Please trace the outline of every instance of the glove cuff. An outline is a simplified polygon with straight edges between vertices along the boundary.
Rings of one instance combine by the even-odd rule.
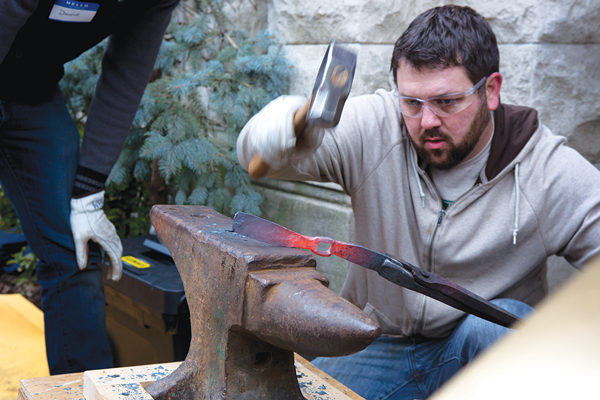
[[[102,208],[104,203],[104,189],[99,192],[95,193],[79,198],[75,198],[71,199],[71,211],[73,212],[82,213],[94,211]]]
[[[77,168],[72,194],[72,198],[80,198],[88,195],[92,193],[97,193],[103,190],[104,186],[104,183],[108,177],[108,175],[100,173],[89,168],[79,165]]]

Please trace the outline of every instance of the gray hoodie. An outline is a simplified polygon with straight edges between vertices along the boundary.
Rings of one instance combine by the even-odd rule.
[[[441,199],[426,171],[420,168],[420,162],[403,126],[397,102],[389,91],[378,90],[375,94],[348,99],[339,125],[333,129],[308,131],[306,135],[323,139],[315,150],[294,153],[286,166],[277,171],[270,171],[268,176],[281,179],[337,182],[351,198],[355,221],[355,243],[389,254],[447,278],[487,299],[511,297],[534,306],[547,293],[546,258],[554,254],[564,256],[575,268],[583,266],[600,251],[600,172],[567,144],[564,137],[556,136],[540,123],[535,110],[523,107],[501,105],[494,113],[495,129],[485,173],[475,185],[443,211]],[[350,264],[341,295],[362,309],[379,323],[384,334],[398,336],[423,335],[427,337],[443,337],[449,334],[465,314],[435,300],[397,286],[362,267]],[[238,138],[238,157],[245,168],[255,151],[248,145],[253,126],[251,119]]]

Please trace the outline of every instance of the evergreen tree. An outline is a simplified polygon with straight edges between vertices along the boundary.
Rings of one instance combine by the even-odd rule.
[[[118,191],[127,189],[131,195],[131,185],[137,186],[136,200],[121,213],[108,210],[109,218],[114,221],[129,217],[136,207],[146,212],[149,204],[165,203],[205,205],[230,216],[238,210],[260,215],[261,196],[251,185],[248,174],[239,166],[235,149],[237,136],[248,119],[271,100],[287,91],[292,68],[284,54],[283,46],[271,32],[263,31],[252,37],[246,32],[235,29],[223,14],[223,0],[197,0],[192,3],[181,3],[166,33],[151,81],[147,88],[124,148],[108,179],[107,192],[109,209],[112,201],[120,197]],[[82,126],[100,70],[101,57],[107,42],[103,42],[65,66],[65,76],[61,82],[63,92],[74,119]],[[123,207],[117,203],[112,207]]]

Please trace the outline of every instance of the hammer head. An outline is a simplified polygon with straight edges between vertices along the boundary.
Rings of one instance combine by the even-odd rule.
[[[307,124],[329,128],[337,125],[340,119],[344,104],[350,92],[355,71],[357,55],[345,45],[332,39],[323,60],[313,89],[310,106],[307,115]]]

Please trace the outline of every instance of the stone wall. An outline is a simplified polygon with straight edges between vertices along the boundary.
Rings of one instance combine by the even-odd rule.
[[[351,96],[374,92],[378,88],[391,88],[394,84],[389,70],[393,44],[414,18],[426,9],[445,4],[467,5],[473,7],[489,21],[497,36],[501,58],[500,70],[504,78],[501,96],[503,102],[534,107],[539,111],[542,120],[554,133],[567,136],[570,145],[578,150],[596,166],[600,166],[600,37],[600,0],[582,0],[574,2],[563,0],[518,0],[501,2],[496,0],[462,1],[418,0],[351,0],[333,1],[311,0],[240,0],[232,5],[235,22],[252,31],[267,28],[275,32],[286,44],[287,56],[296,66],[290,89],[291,94],[309,95],[326,46],[332,38],[350,43],[358,53],[357,69]],[[352,215],[342,193],[333,203],[321,199],[323,190],[331,192],[336,189],[297,183],[275,189],[272,183],[264,182],[267,199],[267,216],[303,233],[313,235],[329,235],[341,240],[351,240]],[[344,264],[337,261],[319,260],[320,267],[332,281],[332,289],[339,290],[344,273]],[[555,286],[571,274],[561,260],[553,259],[551,263],[551,286]],[[302,210],[300,216],[292,210]]]

